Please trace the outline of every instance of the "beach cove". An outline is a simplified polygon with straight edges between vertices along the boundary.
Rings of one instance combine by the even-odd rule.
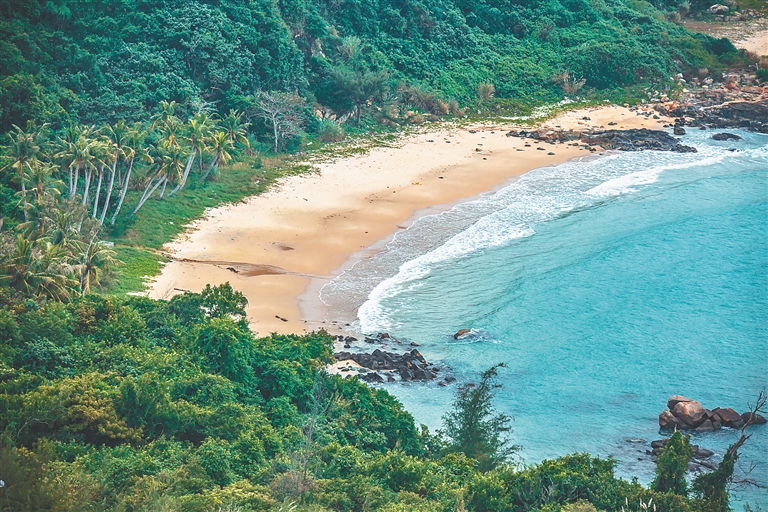
[[[324,305],[319,299],[319,289],[341,270],[381,249],[388,238],[405,228],[419,216],[447,209],[458,201],[475,197],[531,170],[591,155],[586,149],[566,144],[541,144],[505,135],[519,124],[504,124],[487,124],[465,127],[447,127],[410,136],[389,147],[378,147],[362,155],[314,164],[319,173],[286,178],[274,190],[237,204],[218,207],[190,225],[186,234],[165,247],[172,259],[152,283],[148,294],[155,298],[168,298],[184,291],[199,292],[205,285],[229,282],[249,299],[248,312],[251,328],[262,336],[272,332],[297,333],[322,328],[333,331],[332,319],[324,319]],[[626,108],[613,106],[573,110],[544,122],[541,128],[583,130],[591,127],[638,128],[659,129],[671,119],[650,119]]]

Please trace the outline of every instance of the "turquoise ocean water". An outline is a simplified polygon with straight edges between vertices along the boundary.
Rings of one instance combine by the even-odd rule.
[[[386,331],[417,344],[427,359],[451,366],[459,382],[470,380],[485,368],[504,361],[497,408],[515,418],[513,441],[522,445],[521,458],[529,463],[578,451],[617,458],[620,476],[638,476],[643,484],[651,481],[654,465],[644,452],[651,440],[660,438],[657,419],[670,395],[682,394],[701,401],[705,407],[733,407],[742,413],[768,383],[768,136],[735,130],[744,141],[714,142],[711,131],[693,131],[683,141],[699,149],[694,155],[653,152],[621,153],[532,171],[496,192],[421,219],[390,242],[387,250],[340,276],[323,291],[324,300],[363,292],[368,298],[359,310],[357,328],[366,333]],[[452,398],[453,388],[427,384],[387,384],[419,422],[436,429]],[[742,466],[757,465],[750,476],[768,485],[768,427],[758,426],[743,452]],[[737,432],[726,428],[718,433],[694,434],[694,442],[716,451],[716,458],[737,438]],[[768,505],[766,490],[736,490],[736,500]],[[456,342],[451,335],[462,327],[474,329],[472,340]]]

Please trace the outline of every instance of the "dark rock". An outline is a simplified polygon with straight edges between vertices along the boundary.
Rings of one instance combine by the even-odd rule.
[[[439,381],[438,384],[438,386],[443,387],[447,386],[445,385],[447,384],[443,381]]]
[[[734,410],[730,408],[717,408],[712,411],[721,418],[721,422],[723,426],[733,428],[740,428],[744,425],[744,421],[741,416]]]
[[[685,135],[686,133],[685,129],[681,126],[677,125],[673,128],[673,131],[674,135]]]
[[[616,130],[603,131],[583,135],[581,141],[593,145],[599,145],[606,149],[629,151],[652,150],[683,152],[696,152],[696,148],[681,145],[678,140],[668,133],[660,130],[652,130],[644,129]]]
[[[708,419],[705,419],[699,426],[695,428],[696,433],[697,432],[705,432],[714,431],[715,429],[712,422]]]
[[[360,379],[367,382],[383,383],[384,379],[379,374],[375,372],[371,372],[361,376]]]
[[[446,383],[451,383],[457,380],[456,379],[456,378],[452,376],[448,376],[444,379]]]
[[[735,134],[727,133],[719,133],[714,135],[713,134],[712,139],[717,141],[738,140],[742,140],[742,137],[739,136]]]
[[[760,414],[748,412],[746,412],[741,415],[742,419],[745,423],[749,421],[751,417],[752,419],[751,425],[757,425],[764,424],[768,423],[768,420]]]
[[[453,335],[453,338],[457,340],[461,337],[472,332],[471,331],[470,329],[461,329]]]

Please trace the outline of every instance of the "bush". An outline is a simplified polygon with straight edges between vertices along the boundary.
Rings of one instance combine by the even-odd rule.
[[[338,142],[344,139],[346,134],[340,124],[335,121],[327,119],[319,121],[317,133],[317,140],[324,142]]]

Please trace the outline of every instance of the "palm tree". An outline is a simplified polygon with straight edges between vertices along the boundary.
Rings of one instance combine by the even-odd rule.
[[[204,112],[199,112],[188,123],[186,129],[186,138],[190,148],[189,156],[180,181],[169,195],[172,195],[185,187],[191,168],[198,153],[202,153],[206,147],[206,142],[211,129],[211,121],[208,115]]]
[[[128,132],[126,144],[123,149],[123,156],[128,162],[126,173],[120,177],[122,186],[118,203],[110,222],[113,226],[121,209],[129,184],[134,162],[137,156],[146,161],[151,162],[152,160],[148,148],[143,149],[139,149],[148,133],[140,127],[142,126],[137,123]]]
[[[27,163],[37,159],[44,143],[44,131],[47,125],[43,125],[39,130],[35,126],[32,122],[28,122],[26,132],[16,125],[13,125],[15,131],[8,134],[10,143],[6,150],[12,162],[2,169],[10,168],[16,171],[21,188],[22,205],[26,222],[28,219],[26,189],[24,175]]]
[[[43,247],[37,247],[34,242],[18,235],[14,247],[9,254],[1,256],[0,263],[0,283],[7,285],[14,289],[21,294],[28,297],[39,296],[46,297],[61,301],[68,299],[70,292],[78,283],[69,277],[68,269],[65,262],[67,254],[63,248],[43,240]]]
[[[208,176],[212,171],[215,173],[221,163],[227,163],[233,158],[227,150],[232,147],[232,143],[226,132],[222,131],[216,131],[211,137],[209,141],[209,150],[213,153],[213,157],[209,167],[201,179],[202,181],[206,180]]]
[[[225,131],[230,144],[233,147],[237,142],[244,146],[249,153],[251,149],[249,140],[247,138],[247,129],[251,124],[247,122],[243,122],[244,113],[231,109],[227,115],[223,117],[218,126]]]
[[[100,286],[100,280],[103,274],[121,262],[115,259],[116,253],[101,243],[93,236],[88,244],[81,242],[77,242],[76,246],[80,255],[78,259],[82,262],[78,266],[78,272],[80,293],[84,295],[90,292],[93,285]]]
[[[96,218],[99,204],[100,193],[104,175],[105,168],[111,165],[113,160],[115,157],[113,145],[108,139],[100,139],[96,147],[96,157],[94,160],[94,170],[98,169],[98,173],[99,177],[94,200],[92,218]]]
[[[163,140],[156,148],[157,154],[153,160],[153,164],[146,178],[144,190],[140,199],[130,215],[135,215],[157,189],[161,184],[163,187],[159,195],[158,199],[162,198],[169,180],[172,181],[179,179],[184,168],[182,150],[177,144],[172,144],[167,140]]]
[[[178,105],[177,101],[173,101],[169,102],[164,100],[160,102],[161,111],[151,117],[153,129],[157,127],[167,123],[170,119],[174,119],[178,120],[175,116],[175,110]]]
[[[103,131],[110,143],[114,152],[111,159],[112,163],[111,174],[101,215],[99,219],[99,224],[102,225],[109,208],[118,164],[122,158],[124,159],[133,150],[127,146],[130,141],[130,130],[122,119],[118,123],[113,126],[105,126]]]
[[[93,152],[96,142],[91,136],[93,130],[93,126],[86,126],[72,125],[65,132],[65,136],[59,139],[59,143],[62,148],[55,156],[65,162],[65,166],[68,170],[69,177],[68,198],[73,200],[76,196],[80,170],[89,168],[90,164],[94,157]]]
[[[61,193],[61,189],[65,186],[61,180],[53,178],[53,173],[57,170],[55,165],[37,160],[27,161],[25,166],[26,168],[23,178],[23,182],[28,184],[30,188],[36,195],[36,200],[40,201],[45,196],[58,197]]]
[[[179,190],[179,185],[183,179],[184,174],[187,170],[184,165],[183,160],[184,157],[183,150],[178,144],[169,144],[162,148],[162,152],[161,165],[165,176],[162,190],[157,199],[162,199],[167,183],[177,183],[175,190]]]

